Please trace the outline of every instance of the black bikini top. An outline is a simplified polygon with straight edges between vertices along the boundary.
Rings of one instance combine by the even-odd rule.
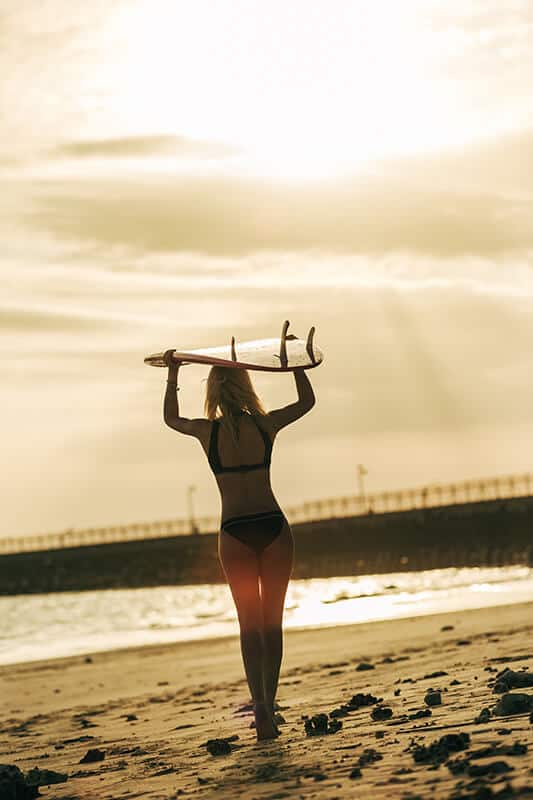
[[[220,461],[218,451],[218,433],[220,422],[219,420],[214,420],[212,426],[210,437],[208,459],[210,466],[215,474],[227,472],[243,472],[258,469],[263,469],[269,467],[271,462],[272,443],[266,432],[261,428],[252,415],[250,415],[261,435],[265,445],[265,449],[264,458],[262,462],[255,464],[245,464],[234,466],[223,466]]]

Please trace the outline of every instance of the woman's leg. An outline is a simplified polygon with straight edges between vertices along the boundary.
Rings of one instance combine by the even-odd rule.
[[[265,701],[273,713],[282,657],[282,621],[286,591],[292,569],[294,548],[292,532],[289,525],[286,521],[279,536],[261,553],[259,567],[261,601],[263,622],[264,654],[263,666]]]
[[[263,671],[263,619],[259,586],[259,570],[258,557],[252,549],[222,530],[219,537],[219,555],[236,607],[239,621],[241,649],[247,681],[254,706],[257,739],[271,738],[276,735],[276,730],[265,702],[265,695]]]

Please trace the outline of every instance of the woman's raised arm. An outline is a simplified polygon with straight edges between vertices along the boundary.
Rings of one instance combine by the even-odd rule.
[[[298,368],[293,370],[298,396],[297,401],[284,407],[269,412],[268,416],[276,432],[282,428],[298,419],[312,409],[315,403],[315,395],[305,369]]]
[[[208,419],[190,419],[180,416],[179,410],[178,395],[179,388],[177,385],[180,363],[172,359],[173,350],[167,350],[164,355],[165,361],[168,367],[168,372],[165,397],[164,398],[163,416],[166,424],[173,429],[181,433],[199,438],[204,434],[209,425]]]

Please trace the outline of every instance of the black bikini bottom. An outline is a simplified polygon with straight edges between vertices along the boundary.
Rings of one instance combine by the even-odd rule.
[[[270,511],[229,518],[222,522],[221,527],[224,531],[252,549],[258,555],[279,536],[286,520],[282,511]]]

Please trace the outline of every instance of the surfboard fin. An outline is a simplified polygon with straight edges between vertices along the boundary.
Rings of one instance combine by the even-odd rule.
[[[288,328],[290,323],[287,319],[283,325],[281,336],[280,345],[280,359],[281,367],[285,369],[288,365],[288,361],[286,344],[287,334]]]
[[[306,344],[306,350],[311,360],[312,364],[316,364],[316,359],[314,354],[313,345],[313,341],[315,330],[315,325],[309,331]]]
[[[231,355],[232,361],[236,362],[237,360],[236,350],[235,343],[235,338],[236,337],[232,336],[231,341]]]

